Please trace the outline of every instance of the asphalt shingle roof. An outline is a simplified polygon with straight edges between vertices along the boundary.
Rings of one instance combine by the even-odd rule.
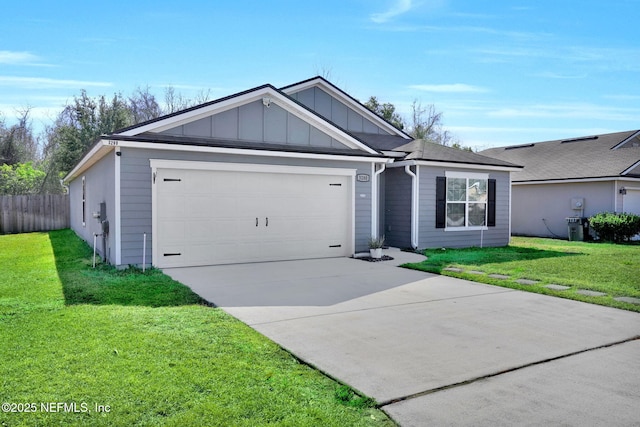
[[[501,147],[484,150],[481,154],[523,165],[524,169],[513,174],[512,182],[530,181],[596,178],[619,176],[625,171],[640,161],[640,147],[627,144],[622,148],[613,149],[621,143],[640,131],[635,130],[566,140],[558,140],[506,147]]]
[[[405,158],[407,160],[421,160],[441,162],[495,166],[514,167],[520,167],[516,162],[512,162],[460,149],[445,146],[438,144],[418,139],[412,141],[407,144],[397,147],[392,151],[397,151],[409,153]]]
[[[408,139],[398,136],[386,134],[375,134],[356,132],[349,132],[359,140],[363,142],[373,149],[380,151],[390,151],[407,143]]]

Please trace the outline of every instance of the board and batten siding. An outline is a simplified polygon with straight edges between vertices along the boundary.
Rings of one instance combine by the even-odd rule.
[[[387,168],[384,173],[385,187],[385,196],[384,233],[386,243],[391,246],[401,248],[411,248],[411,208],[412,178],[404,172],[404,168]]]
[[[121,264],[138,265],[142,263],[143,233],[147,233],[146,259],[152,263],[152,176],[149,159],[222,162],[250,164],[260,164],[357,169],[356,173],[371,174],[371,163],[330,160],[290,159],[275,157],[265,157],[204,153],[197,153],[129,148],[122,148],[121,163],[121,243]],[[371,182],[361,182],[355,181],[355,251],[366,251],[371,230]]]
[[[504,246],[508,244],[510,239],[509,220],[509,172],[477,170],[479,169],[445,168],[426,166],[419,166],[419,221],[418,248],[435,248],[439,247],[454,248],[480,246],[482,238],[482,246]],[[445,175],[446,171],[450,171],[474,173],[489,173],[489,179],[496,179],[496,227],[489,227],[482,232],[478,230],[448,230],[435,227],[436,199],[436,177]]]
[[[268,143],[274,143],[287,145],[342,148],[348,148],[343,144],[274,103],[267,107],[260,100],[254,102],[163,131],[162,134],[177,136],[183,136]]]
[[[340,101],[318,87],[313,87],[301,91],[290,94],[290,96],[302,104],[344,129],[349,131],[374,134],[383,134],[388,135],[389,133],[376,125],[356,111],[350,108]]]
[[[106,257],[111,263],[115,263],[115,156],[115,152],[111,152],[100,160],[89,169],[69,183],[70,209],[70,227],[75,233],[89,244],[93,246],[93,235],[102,233],[101,219],[94,218],[92,213],[100,211],[100,203],[106,202],[107,219],[110,224],[110,232],[108,236],[106,248]],[[85,213],[85,226],[82,222],[82,180],[83,176],[85,180],[86,196]],[[102,238],[98,236],[96,248],[101,257],[105,258],[102,249]]]

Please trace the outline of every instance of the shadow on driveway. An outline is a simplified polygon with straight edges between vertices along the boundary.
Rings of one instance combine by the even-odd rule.
[[[405,261],[418,261],[425,258],[415,254],[405,254],[398,251],[394,256],[394,260],[374,263],[346,258],[335,258],[229,265],[163,269],[164,273],[185,284],[207,301],[221,307],[296,306],[329,306],[400,286],[430,277],[432,274],[396,267]]]

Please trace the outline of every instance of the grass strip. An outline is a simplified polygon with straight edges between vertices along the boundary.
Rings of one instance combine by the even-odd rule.
[[[640,244],[616,244],[585,242],[572,242],[540,238],[512,237],[510,245],[505,247],[452,249],[429,249],[423,253],[428,257],[424,262],[404,265],[409,268],[456,277],[478,282],[550,295],[640,312],[640,305],[615,300],[614,297],[627,297],[640,298]],[[606,293],[606,296],[591,296],[578,294],[577,290],[588,290]],[[539,281],[534,285],[525,285],[517,283],[518,278]],[[545,286],[551,284],[567,286],[567,290],[550,289]],[[490,274],[508,276],[507,280],[489,277]],[[448,270],[445,268],[460,268],[460,272]],[[470,271],[485,273],[484,274],[470,273]]]
[[[82,425],[99,426],[164,425],[255,426],[270,425],[389,426],[395,424],[381,411],[338,398],[341,385],[300,362],[274,343],[221,310],[200,304],[201,300],[187,288],[155,270],[143,274],[138,270],[119,271],[106,267],[91,269],[89,248],[69,230],[0,237],[0,277],[10,277],[0,283],[0,401],[12,403],[22,412],[0,412],[0,426],[41,425]]]

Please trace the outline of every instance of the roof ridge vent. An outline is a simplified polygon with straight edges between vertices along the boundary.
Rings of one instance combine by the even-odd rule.
[[[505,147],[504,150],[511,150],[515,149],[532,147],[536,144],[533,143],[531,143],[527,144],[514,146]]]
[[[562,139],[561,143],[566,143],[577,142],[582,141],[595,140],[599,138],[599,136],[590,136],[586,137],[583,137],[571,139],[563,140]]]

